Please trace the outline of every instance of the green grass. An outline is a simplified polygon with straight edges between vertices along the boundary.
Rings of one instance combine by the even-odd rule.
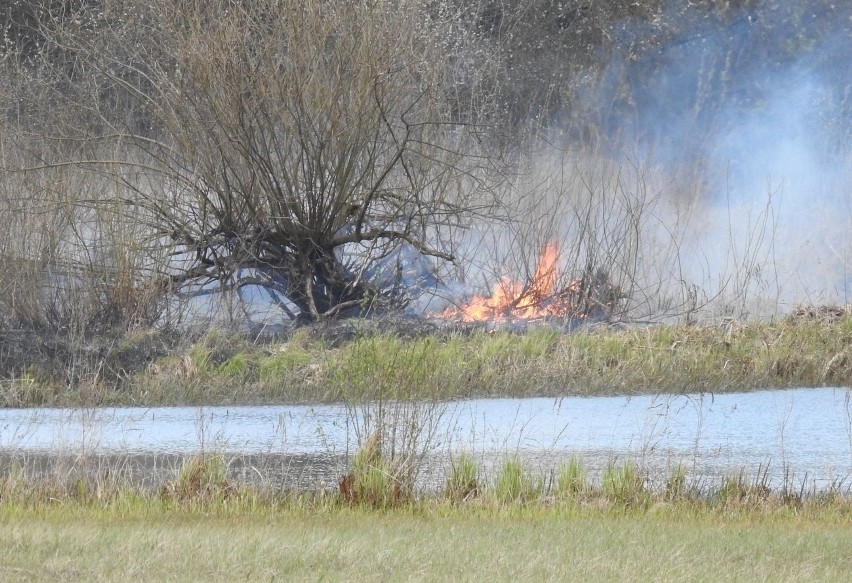
[[[753,515],[671,511],[615,512],[564,507],[518,507],[476,510],[440,505],[409,507],[379,512],[362,508],[264,506],[229,508],[224,504],[191,509],[144,505],[132,500],[101,507],[55,504],[36,508],[0,504],[0,578],[7,580],[123,580],[187,581],[208,580],[345,580],[371,581],[428,580],[719,581],[846,581],[852,568],[852,524],[847,516],[776,513]]]
[[[389,459],[383,455],[381,431],[376,431],[366,439],[354,456],[350,465],[350,471],[340,480],[339,491],[341,501],[351,505],[366,505],[377,508],[385,508],[408,503],[412,498],[413,484],[407,482],[404,466],[397,460]]]
[[[559,497],[566,498],[571,498],[581,496],[589,492],[591,488],[585,469],[580,459],[573,456],[567,464],[560,468],[557,473],[556,482],[556,493]]]
[[[680,501],[686,499],[688,495],[687,484],[687,476],[685,467],[682,465],[677,465],[672,470],[666,482],[664,494],[666,500],[673,501]]]
[[[468,454],[463,453],[451,461],[451,467],[446,479],[444,490],[444,497],[451,501],[458,502],[469,500],[477,496],[480,492],[481,487],[480,482],[479,469],[474,459]]]
[[[164,485],[160,494],[167,499],[173,497],[178,500],[198,500],[217,499],[227,496],[232,489],[227,479],[227,467],[225,461],[221,456],[211,455],[198,455],[188,459],[180,468],[176,479]]]
[[[563,334],[544,327],[522,334],[508,332],[436,333],[424,337],[404,338],[389,333],[366,331],[333,347],[312,338],[305,328],[283,343],[253,343],[241,337],[214,331],[147,364],[113,377],[103,374],[69,384],[59,371],[53,376],[37,365],[0,383],[0,403],[7,406],[129,404],[142,405],[360,401],[382,399],[407,400],[499,396],[545,396],[738,391],[793,386],[852,386],[852,316],[834,320],[792,320],[719,326],[602,327]]]
[[[649,504],[651,500],[650,494],[645,487],[645,479],[633,464],[626,463],[620,466],[610,464],[604,472],[602,478],[602,489],[605,497],[619,505],[628,506],[640,506]]]
[[[224,458],[201,454],[174,468],[173,477],[160,488],[138,487],[117,468],[104,467],[92,475],[83,459],[47,475],[30,474],[22,464],[7,468],[0,480],[0,580],[136,580],[177,581],[212,580],[606,580],[677,581],[688,580],[845,581],[852,567],[852,497],[837,490],[796,498],[769,490],[762,475],[747,480],[744,472],[720,482],[714,491],[697,495],[685,487],[685,470],[675,467],[663,491],[648,490],[638,468],[629,464],[609,466],[596,487],[576,459],[557,471],[552,486],[536,478],[516,459],[507,459],[491,482],[482,483],[473,458],[463,455],[453,461],[443,490],[431,494],[398,496],[377,436],[369,437],[351,461],[352,497],[344,489],[294,493],[239,483],[229,476]]]
[[[494,497],[502,504],[526,503],[539,497],[540,489],[533,478],[523,466],[520,460],[512,458],[505,461],[497,474],[493,491]]]

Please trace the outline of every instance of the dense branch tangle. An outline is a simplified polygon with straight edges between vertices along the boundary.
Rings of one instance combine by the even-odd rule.
[[[446,231],[464,223],[464,214],[478,207],[473,197],[485,158],[480,156],[455,103],[453,71],[440,42],[442,21],[423,12],[422,4],[374,1],[337,3],[320,0],[255,0],[251,2],[170,0],[141,3],[126,0],[46,24],[47,38],[75,57],[76,77],[86,79],[91,92],[74,92],[87,127],[76,134],[108,141],[121,158],[108,163],[93,157],[78,162],[120,179],[122,205],[135,207],[134,217],[147,216],[150,242],[171,247],[172,261],[160,266],[158,278],[174,287],[216,281],[224,289],[248,283],[279,289],[307,318],[316,319],[382,298],[382,289],[369,279],[371,262],[403,243],[428,256],[452,262],[452,249],[436,246]],[[133,106],[103,107],[104,88],[120,103]]]

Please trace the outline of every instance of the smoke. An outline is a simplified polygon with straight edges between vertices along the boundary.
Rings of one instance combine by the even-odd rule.
[[[497,197],[516,221],[504,229],[506,221],[483,219],[457,244],[461,277],[437,277],[435,268],[406,247],[389,256],[370,272],[383,286],[399,280],[409,291],[413,313],[433,312],[474,293],[486,293],[502,275],[529,280],[542,245],[553,239],[562,241],[561,262],[566,279],[605,269],[616,282],[628,288],[640,312],[652,317],[707,309],[711,315],[762,316],[783,313],[799,303],[847,303],[852,301],[852,107],[852,8],[849,2],[768,0],[673,2],[660,14],[636,14],[600,29],[611,43],[600,47],[598,60],[566,82],[571,102],[553,116],[550,131],[562,131],[556,156],[543,145],[528,170],[508,179],[510,195]],[[558,58],[540,58],[537,65],[547,73],[536,87],[564,77],[548,69]],[[570,35],[570,17],[552,35]],[[540,70],[518,59],[519,69]],[[581,67],[565,63],[566,76]],[[527,97],[537,92],[511,87]],[[604,13],[609,6],[601,3],[594,9]],[[558,141],[548,134],[548,148]]]
[[[842,150],[831,128],[824,122],[839,115],[832,107],[832,89],[823,78],[807,70],[790,74],[767,99],[763,107],[747,112],[727,131],[714,139],[708,158],[715,166],[726,169],[724,182],[715,186],[714,199],[709,206],[719,208],[724,202],[735,218],[731,226],[739,239],[751,234],[742,219],[749,209],[765,207],[771,216],[767,217],[769,230],[759,234],[765,247],[772,250],[764,259],[775,270],[774,286],[780,303],[848,301],[847,263],[852,260],[847,235],[852,224],[849,202],[850,169],[843,161],[849,153]]]
[[[481,224],[460,245],[466,277],[443,287],[445,298],[486,292],[499,276],[528,277],[542,245],[553,239],[561,241],[561,269],[571,279],[602,268],[632,295],[635,316],[699,315],[768,316],[786,312],[799,303],[849,303],[852,297],[852,121],[852,4],[819,0],[671,1],[666,9],[656,10],[657,2],[595,4],[562,2],[558,32],[548,31],[554,16],[545,10],[529,26],[546,38],[533,38],[539,50],[521,50],[509,78],[528,82],[512,88],[517,95],[533,96],[552,79],[559,79],[543,93],[567,96],[531,153],[526,173],[520,172],[502,202],[509,208],[510,226]],[[569,42],[564,35],[597,28],[602,34],[583,36],[594,51]],[[587,62],[551,66],[563,49],[570,55],[596,55]],[[583,21],[586,28],[576,30],[571,23]]]
[[[852,100],[852,7],[821,2],[785,3],[768,0],[749,10],[729,11],[722,18],[706,9],[670,10],[663,18],[665,31],[650,39],[646,24],[621,23],[618,47],[601,85],[591,92],[596,104],[607,103],[607,111],[588,109],[603,121],[613,153],[633,147],[670,180],[656,213],[657,233],[677,234],[676,285],[701,288],[704,298],[718,297],[727,302],[725,310],[742,315],[781,312],[798,303],[846,303],[852,300]],[[637,45],[656,43],[636,58]]]

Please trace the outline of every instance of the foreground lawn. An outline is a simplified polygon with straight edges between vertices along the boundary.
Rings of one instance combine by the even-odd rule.
[[[435,507],[378,511],[342,508],[314,510],[248,509],[234,511],[223,508],[187,510],[144,506],[132,508],[40,505],[28,508],[14,505],[0,506],[0,580],[153,580],[157,581],[244,580],[327,580],[378,581],[404,580],[535,581],[543,580],[754,581],[848,581],[852,570],[852,523],[847,515],[802,515],[789,508],[777,513],[726,513],[658,508],[641,511],[521,507],[506,509]]]

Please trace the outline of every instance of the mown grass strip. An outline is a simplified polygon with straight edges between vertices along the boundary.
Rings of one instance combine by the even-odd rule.
[[[630,464],[609,467],[597,486],[589,482],[581,465],[573,460],[560,470],[553,485],[537,479],[516,458],[507,461],[491,482],[481,480],[475,461],[462,454],[451,467],[443,490],[418,496],[386,478],[394,471],[373,445],[365,445],[351,463],[352,491],[289,492],[249,486],[229,479],[223,458],[202,454],[175,468],[173,479],[155,490],[141,488],[107,471],[96,476],[68,473],[36,476],[19,467],[7,469],[0,483],[0,579],[165,580],[307,579],[370,580],[700,580],[844,581],[852,567],[852,498],[837,490],[798,497],[770,491],[762,480],[745,481],[743,472],[721,482],[717,491],[698,494],[685,485],[683,469],[674,468],[664,491],[649,491],[638,469]]]
[[[317,580],[631,580],[660,581],[704,580],[845,581],[852,568],[852,532],[848,522],[789,514],[760,515],[687,513],[623,513],[531,507],[500,508],[470,512],[446,506],[377,512],[361,508],[308,512],[269,507],[255,512],[224,512],[222,506],[180,511],[161,508],[78,508],[56,505],[34,511],[0,504],[0,578],[14,580],[70,579],[85,580]]]

